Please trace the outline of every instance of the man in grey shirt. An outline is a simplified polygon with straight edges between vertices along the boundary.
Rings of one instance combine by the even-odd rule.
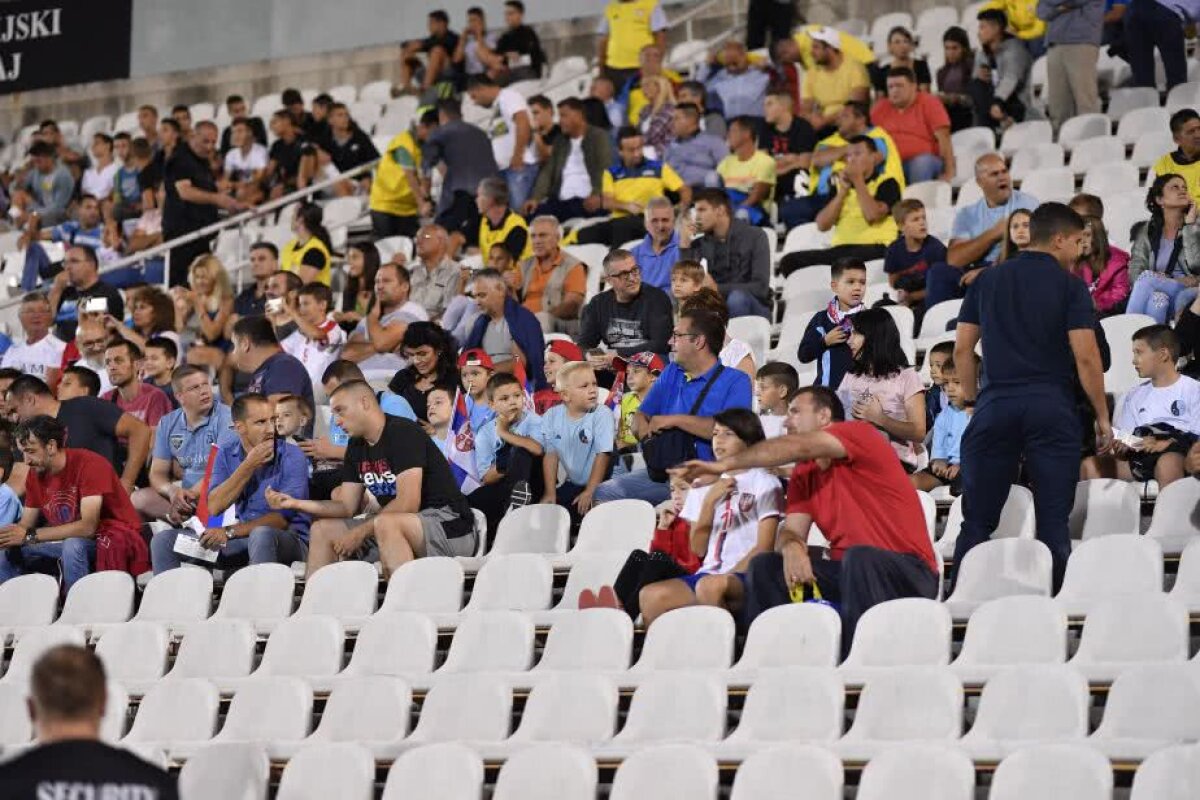
[[[686,222],[679,242],[681,258],[700,262],[706,269],[708,283],[725,297],[730,317],[755,316],[770,318],[770,285],[771,265],[769,247],[764,230],[734,218],[728,196],[720,189],[701,189],[695,193],[694,206],[697,222]]]
[[[675,139],[665,148],[665,160],[680,176],[687,185],[694,187],[719,185],[716,167],[729,152],[728,146],[722,138],[700,130],[700,109],[692,104],[679,104],[673,112],[672,127]]]
[[[461,266],[449,257],[449,241],[447,231],[438,224],[425,225],[418,231],[415,242],[416,260],[412,265],[410,271],[411,282],[410,299],[425,309],[431,319],[439,319],[444,313],[451,300],[460,293],[461,275]]]
[[[1097,62],[1104,22],[1105,0],[1039,0],[1036,15],[1047,23],[1046,42],[1049,49],[1047,55],[1047,80],[1048,110],[1053,126],[1057,130],[1065,120],[1078,114],[1100,113],[1101,105],[1098,91]]]
[[[423,146],[422,167],[426,182],[434,169],[441,164],[445,164],[441,195],[438,202],[435,221],[449,232],[460,232],[469,240],[472,227],[478,229],[479,217],[475,202],[476,189],[481,181],[498,174],[490,139],[482,129],[463,121],[459,101],[452,99],[444,99],[437,102],[439,124],[430,133]]]
[[[980,12],[978,16],[981,57],[968,90],[973,102],[975,114],[975,125],[996,128],[1005,127],[1013,122],[1024,121],[1031,104],[1030,79],[1032,60],[1027,47],[1018,39],[1007,32],[1008,21],[1006,13],[998,9],[990,8]]]

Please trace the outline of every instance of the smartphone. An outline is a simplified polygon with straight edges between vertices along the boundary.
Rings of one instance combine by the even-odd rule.
[[[93,297],[85,300],[83,308],[83,313],[100,313],[104,314],[108,313],[108,302],[107,298],[101,297]]]
[[[284,300],[281,298],[271,298],[267,300],[265,307],[267,312],[274,314],[282,312],[284,308]]]

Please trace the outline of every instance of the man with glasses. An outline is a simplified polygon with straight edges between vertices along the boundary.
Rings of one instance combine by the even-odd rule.
[[[431,224],[422,227],[418,232],[414,242],[417,259],[410,267],[410,284],[409,297],[411,301],[423,307],[431,319],[439,319],[444,313],[451,300],[458,295],[461,281],[461,266],[450,257],[450,241],[446,230],[439,225]]]
[[[726,368],[720,363],[717,355],[723,345],[726,331],[721,319],[709,310],[693,309],[683,313],[671,332],[671,350],[674,360],[660,375],[633,416],[633,433],[641,441],[654,434],[669,430],[681,431],[692,436],[697,458],[706,461],[714,460],[711,441],[714,414],[732,408],[751,408],[752,392],[749,376],[739,370]],[[667,500],[671,491],[664,475],[656,481],[645,468],[610,479],[599,485],[595,493],[595,503],[630,498],[643,499],[654,504]]]
[[[680,260],[679,235],[675,229],[676,215],[671,201],[665,197],[656,197],[649,200],[644,211],[644,222],[647,233],[643,240],[633,247],[630,251],[641,270],[643,282],[665,292],[670,292],[671,271],[675,263]]]
[[[616,356],[627,357],[646,351],[665,357],[669,350],[673,310],[670,298],[663,290],[643,283],[640,268],[630,251],[615,248],[603,260],[606,280],[611,288],[595,296],[584,308],[577,342],[588,355],[588,359],[596,369],[610,369]],[[601,342],[608,348],[603,352],[598,349]]]
[[[524,306],[537,317],[543,332],[574,334],[579,331],[579,315],[586,293],[586,265],[560,248],[561,230],[558,220],[549,214],[534,219],[531,225],[532,255],[519,263],[522,287],[520,292]]]
[[[64,350],[63,365],[64,369],[76,365],[89,369],[98,375],[100,384],[100,394],[106,393],[113,388],[106,369],[104,357],[111,335],[102,322],[95,318],[88,318],[79,323],[74,340],[68,344]]]
[[[162,417],[156,429],[149,473],[149,487],[138,489],[132,496],[133,505],[145,521],[160,519],[178,526],[194,513],[198,497],[198,488],[204,474],[209,453],[214,444],[220,446],[237,437],[231,430],[232,421],[229,407],[215,399],[207,372],[197,367],[184,365],[176,369],[172,375],[171,384],[180,407]]]
[[[64,270],[56,275],[49,291],[49,303],[55,311],[56,336],[65,342],[75,337],[75,329],[81,313],[88,311],[87,300],[106,300],[105,313],[119,320],[124,318],[124,302],[118,289],[104,282],[99,275],[99,266],[96,251],[87,245],[75,244],[67,249],[63,262]]]

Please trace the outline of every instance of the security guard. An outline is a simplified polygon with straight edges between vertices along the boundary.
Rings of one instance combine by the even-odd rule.
[[[964,521],[954,554],[956,568],[971,548],[988,539],[996,528],[1022,457],[1033,489],[1038,539],[1048,546],[1052,555],[1055,592],[1060,585],[1070,552],[1068,519],[1079,474],[1081,429],[1073,392],[1076,373],[1095,415],[1099,431],[1098,447],[1102,452],[1111,444],[1112,433],[1104,391],[1101,355],[1094,330],[1094,308],[1085,284],[1068,270],[1078,257],[1085,224],[1081,217],[1062,203],[1044,203],[1031,214],[1029,247],[1019,255],[984,272],[969,289],[958,318],[955,358],[965,404],[974,414],[960,442]],[[976,405],[977,380],[974,351],[982,338],[985,386]]]

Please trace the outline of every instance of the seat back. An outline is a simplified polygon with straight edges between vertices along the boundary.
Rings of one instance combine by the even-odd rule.
[[[793,603],[772,608],[755,618],[746,640],[742,655],[734,669],[777,667],[835,667],[840,654],[841,640],[841,617],[832,607],[817,603]]]
[[[134,609],[135,586],[133,578],[129,573],[117,570],[108,570],[89,574],[74,583],[68,594],[58,622],[63,624],[124,623],[132,617]]]
[[[25,689],[14,684],[0,684],[0,747],[11,748],[27,745],[33,739],[33,727],[28,708],[28,694]]]
[[[1116,595],[1135,595],[1161,592],[1163,584],[1163,563],[1161,549],[1155,540],[1142,536],[1108,536],[1083,542],[1073,553],[1068,563],[1061,590],[1056,598],[1059,602],[1103,599]]]
[[[132,621],[108,629],[100,637],[95,651],[104,664],[107,677],[118,682],[133,681],[154,681],[161,677],[167,669],[169,637],[165,627],[157,623]]]
[[[538,664],[533,668],[537,671],[562,670],[622,671],[628,668],[631,657],[633,634],[633,623],[624,611],[606,608],[597,608],[567,615],[556,621],[551,629]]]
[[[974,723],[964,741],[1029,741],[1082,740],[1087,736],[1090,698],[1087,682],[1079,672],[1068,666],[1043,664],[1017,667],[1001,671],[990,678],[984,688]]]
[[[844,712],[844,687],[840,677],[834,669],[784,668],[771,670],[760,676],[751,687],[737,728],[728,738],[729,742],[824,741],[834,741],[842,735]]]
[[[402,612],[415,611],[432,613],[457,612],[462,608],[464,570],[453,557],[427,557],[409,561],[394,572],[389,580],[381,610]]]
[[[945,746],[907,743],[883,750],[871,759],[861,776],[857,800],[911,800],[917,798],[924,800],[975,800],[975,770],[971,759],[963,753]]]
[[[411,692],[407,684],[397,678],[378,676],[362,676],[337,681],[325,705],[320,722],[310,739],[331,742],[392,742],[400,740],[407,734],[412,708]]]
[[[1141,762],[1134,777],[1130,800],[1191,800],[1195,792],[1195,787],[1200,786],[1200,745],[1190,744],[1165,748],[1157,751]]]
[[[44,574],[33,573],[14,577],[0,585],[0,627],[34,627],[48,625],[54,621],[59,595],[59,584],[53,577]]]
[[[203,678],[169,679],[158,682],[142,697],[132,727],[123,742],[130,743],[190,743],[206,741],[212,738],[217,729],[220,695],[215,685]]]
[[[949,663],[952,621],[949,612],[936,601],[920,598],[903,598],[875,605],[862,615],[856,628],[850,652],[845,662],[846,666],[866,667],[912,665],[938,666]]]
[[[181,644],[169,676],[173,678],[205,678],[216,679],[244,677],[249,674],[254,665],[256,638],[253,627],[247,621],[236,619],[212,619],[190,627]]]
[[[546,742],[516,752],[507,759],[502,767],[492,796],[493,800],[591,800],[596,797],[598,779],[596,765],[590,753],[585,749],[568,744]]]
[[[407,800],[411,798],[436,797],[440,800],[479,800],[483,790],[484,770],[482,760],[476,752],[462,744],[453,741],[426,745],[405,751],[392,765],[383,792],[383,800]]]
[[[295,576],[290,567],[283,564],[265,563],[247,566],[233,573],[224,584],[219,605],[213,615],[216,618],[239,618],[259,620],[279,620],[288,617],[292,612],[295,583]]]
[[[543,610],[549,607],[552,596],[553,571],[548,559],[533,553],[512,553],[498,556],[494,550],[484,563],[477,577],[469,600],[464,611],[469,612],[500,610],[525,611]]]
[[[653,797],[657,800],[716,800],[718,788],[718,770],[714,757],[700,747],[684,744],[665,744],[640,750],[622,762],[614,777],[609,800],[642,800]]]
[[[512,510],[500,521],[492,551],[493,554],[515,553],[566,553],[570,528],[570,519],[567,510],[561,506],[548,504],[534,504]]]
[[[516,742],[566,742],[583,745],[597,745],[609,741],[616,730],[618,706],[618,695],[615,685],[603,675],[591,673],[564,673],[554,675],[536,685],[530,694],[519,726],[509,741]]]
[[[583,518],[576,543],[571,553],[596,552],[629,552],[635,549],[647,550],[656,524],[654,507],[644,500],[626,499],[596,505]]]
[[[853,725],[844,737],[848,740],[877,740],[896,741],[916,739],[929,740],[957,740],[961,734],[963,689],[958,679],[948,669],[933,667],[897,667],[876,673],[864,686]]]
[[[434,668],[437,648],[437,626],[427,617],[417,613],[384,610],[369,618],[358,633],[352,657],[343,674],[361,676],[399,676],[432,672]]]
[[[285,620],[272,632],[256,675],[291,675],[310,678],[331,676],[339,672],[343,665],[345,634],[341,624],[332,616],[298,615]]]
[[[229,742],[209,744],[188,759],[180,772],[178,783],[179,796],[185,798],[221,798],[225,800],[267,800],[270,764],[265,748],[261,744],[244,742]]]
[[[313,797],[336,797],[348,800],[374,800],[375,761],[371,751],[357,744],[344,742],[309,745],[292,756],[282,774],[276,800],[306,800]]]
[[[1066,660],[1068,627],[1067,615],[1060,606],[1048,597],[1033,595],[1010,595],[985,602],[971,614],[962,648],[954,664],[969,665],[1061,664]]]
[[[1052,573],[1052,559],[1048,548],[1042,542],[1032,539],[1009,539],[990,539],[972,548],[962,560],[951,601],[983,602],[1006,596],[1028,594],[1048,597],[1051,591]]]
[[[446,659],[438,673],[500,671],[523,671],[529,669],[532,661],[534,638],[534,625],[528,617],[515,611],[489,611],[466,614],[457,628]]]
[[[449,742],[459,740],[488,741],[500,741],[509,735],[511,720],[512,694],[507,685],[500,677],[472,675],[468,676],[448,676],[434,685],[427,694],[418,723],[409,739],[419,742]]]
[[[364,561],[343,561],[327,565],[318,570],[308,578],[296,615],[328,615],[336,618],[363,617],[374,613],[377,607],[378,587],[378,573],[375,565]]]
[[[692,672],[657,672],[649,675],[636,689],[625,725],[615,739],[626,744],[672,740],[717,741],[725,734],[727,700],[725,686],[712,674]]]
[[[172,623],[197,622],[206,619],[211,612],[213,589],[213,577],[210,570],[196,566],[184,565],[178,568],[159,573],[150,580],[143,593],[139,607],[134,619],[139,621]]]
[[[1096,750],[1080,744],[1066,744],[1054,743],[1024,748],[1007,756],[995,771],[989,796],[990,800],[1056,800],[1067,797],[1077,800],[1112,800],[1114,783],[1112,765],[1106,756]]]
[[[1069,519],[1070,531],[1073,538],[1089,539],[1112,534],[1138,534],[1140,522],[1140,498],[1137,486],[1131,482],[1114,479],[1090,479],[1077,483],[1074,503]]]
[[[1121,672],[1111,686],[1103,718],[1092,739],[1145,739],[1161,741],[1200,741],[1200,687],[1195,680],[1194,665],[1186,664],[1134,665]]]
[[[733,782],[731,800],[757,800],[761,798],[790,796],[799,785],[804,787],[804,797],[810,800],[842,800],[844,780],[842,761],[826,749],[805,744],[785,743],[755,752],[741,763]]]
[[[83,631],[73,626],[55,624],[51,626],[32,629],[26,632],[18,641],[2,681],[24,686],[28,679],[37,660],[48,650],[56,646],[68,644],[82,646],[86,644],[86,637]]]
[[[309,685],[299,678],[273,676],[269,678],[253,678],[246,682],[233,697],[224,724],[214,741],[252,741],[256,742],[297,741],[309,734],[312,714],[313,692]]]
[[[1099,602],[1088,613],[1073,663],[1154,662],[1186,662],[1189,654],[1189,616],[1187,608],[1177,599],[1160,593],[1127,596]]]
[[[705,606],[693,606],[673,610],[659,617],[647,632],[640,658],[632,669],[641,672],[651,672],[656,670],[723,669],[730,667],[734,649],[735,626],[732,617],[723,609]]]
[[[556,610],[577,610],[580,592],[585,589],[595,590],[599,587],[613,584],[629,556],[627,551],[608,551],[606,552],[589,552],[581,553],[573,558],[568,576],[559,601],[555,606]],[[584,525],[594,512],[594,510],[584,517]],[[579,553],[579,544],[571,553]],[[610,503],[606,503],[595,508],[603,508]]]

